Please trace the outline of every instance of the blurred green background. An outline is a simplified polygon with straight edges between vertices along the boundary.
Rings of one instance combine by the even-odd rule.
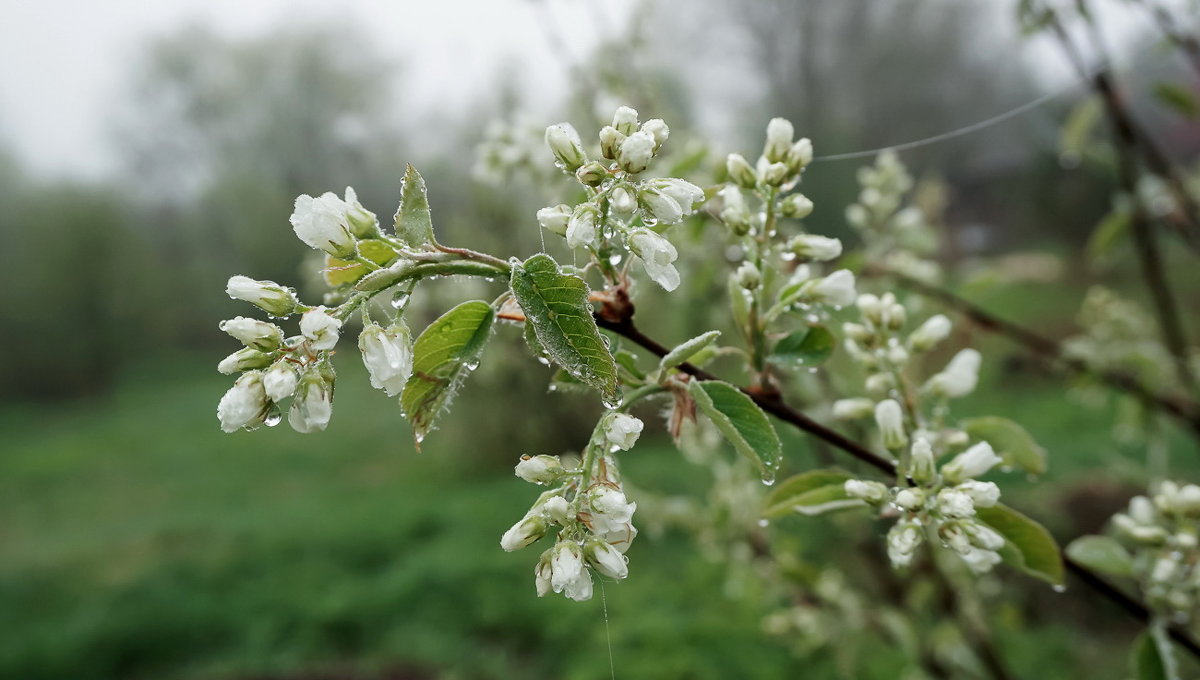
[[[216,424],[215,405],[230,381],[214,365],[234,347],[216,322],[249,311],[225,298],[224,281],[234,273],[298,284],[314,298],[314,265],[286,223],[295,195],[352,187],[386,223],[406,161],[418,165],[429,185],[436,229],[444,240],[507,256],[541,248],[534,210],[571,197],[538,144],[543,125],[568,118],[588,137],[620,101],[671,124],[675,163],[691,159],[691,180],[710,185],[726,152],[754,154],[769,116],[787,115],[823,155],[906,141],[980,120],[1069,83],[1056,56],[1018,37],[1008,4],[920,0],[736,3],[708,1],[632,3],[589,52],[561,55],[571,88],[550,98],[522,94],[519,71],[500,66],[470,106],[445,112],[435,125],[392,103],[405,95],[404,65],[364,39],[345,49],[354,25],[300,24],[235,37],[201,24],[179,25],[144,38],[127,67],[121,110],[110,115],[116,169],[99,178],[39,173],[16,151],[0,151],[0,339],[0,678],[544,678],[669,677],[716,678],[839,677],[839,660],[825,648],[805,650],[763,632],[763,618],[782,604],[774,594],[700,549],[688,531],[652,526],[631,550],[631,576],[587,604],[533,596],[533,554],[501,552],[498,538],[529,506],[530,488],[510,473],[521,453],[564,452],[580,444],[600,405],[584,395],[545,396],[548,370],[528,358],[516,328],[502,328],[449,416],[418,455],[397,406],[370,387],[351,347],[341,350],[335,418],[326,434],[303,436],[282,428],[223,436]],[[989,309],[1059,339],[1077,332],[1076,313],[1088,287],[1099,282],[1142,300],[1132,263],[1117,257],[1100,267],[1083,256],[1089,233],[1109,208],[1112,179],[1105,159],[1064,158],[1058,129],[1081,98],[1072,91],[1024,117],[902,156],[916,175],[946,188],[943,263],[978,282],[964,293]],[[1090,403],[1000,338],[964,333],[988,358],[981,387],[957,413],[1005,415],[1023,424],[1049,450],[1050,473],[1036,484],[1019,480],[1004,494],[1065,539],[1093,530],[1146,481],[1143,451],[1112,443],[1116,402]],[[1135,626],[1076,586],[1051,602],[1046,588],[1006,572],[997,635],[1018,677],[1119,677]],[[1139,27],[1118,34],[1132,56],[1129,97],[1182,161],[1195,162],[1200,133],[1149,97],[1151,81],[1186,78]],[[710,475],[681,459],[657,424],[626,461],[625,474],[648,498],[679,494],[703,505]],[[818,205],[808,229],[853,241],[841,212],[856,196],[855,161],[814,164],[801,189]],[[771,531],[802,559],[835,564],[870,522],[839,518],[833,521],[782,521]],[[725,313],[702,286],[642,324],[665,343],[682,340]],[[719,286],[726,270],[718,234],[701,229],[688,236],[686,277]],[[516,140],[498,183],[474,171],[488,125],[500,119]],[[447,280],[420,292],[413,309],[426,322],[456,301],[499,292]],[[895,678],[899,654],[879,631],[865,631],[861,677]],[[1177,247],[1171,262],[1194,333],[1200,282]],[[787,432],[788,467],[794,471],[825,463],[826,452]],[[1193,447],[1171,430],[1173,475],[1196,479]],[[570,29],[547,27],[549,44],[571,43]],[[665,298],[647,290],[645,311]]]

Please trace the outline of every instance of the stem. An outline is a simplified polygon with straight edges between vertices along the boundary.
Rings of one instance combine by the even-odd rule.
[[[508,262],[494,256],[469,249],[445,246],[435,243],[435,247],[442,252],[458,255],[463,258],[488,264],[496,267],[505,272],[511,271],[511,267]]]
[[[827,442],[833,446],[889,475],[895,474],[895,464],[879,456],[862,445],[819,423],[790,407],[780,397],[765,397],[743,387],[741,391],[751,398],[760,408],[795,427]],[[1138,621],[1149,622],[1152,614],[1146,606],[1063,553],[1060,548],[1060,557],[1067,569],[1087,585],[1116,604]],[[623,336],[661,358],[669,352],[666,347],[639,331],[629,318],[618,321],[607,320],[598,315],[594,318],[599,326]],[[1170,637],[1195,656],[1200,659],[1200,643],[1188,631],[1173,626],[1168,629]],[[685,362],[677,368],[699,380],[717,380],[718,377]]]
[[[356,254],[352,260],[362,265],[371,271],[375,271],[381,269],[381,266],[365,257]]]

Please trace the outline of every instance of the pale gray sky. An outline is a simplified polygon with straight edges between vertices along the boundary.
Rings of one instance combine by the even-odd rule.
[[[536,84],[545,101],[564,91],[565,65],[553,54],[545,32],[547,25],[569,30],[576,54],[585,53],[606,31],[622,26],[635,0],[337,0],[13,0],[0,0],[0,142],[12,148],[34,172],[56,175],[94,175],[106,171],[112,160],[107,151],[107,127],[136,53],[148,36],[165,33],[185,21],[202,21],[232,35],[253,35],[281,23],[351,17],[352,23],[370,32],[374,42],[387,56],[403,61],[406,102],[427,102],[446,107],[470,102],[475,89],[502,63],[519,65],[529,86]]]

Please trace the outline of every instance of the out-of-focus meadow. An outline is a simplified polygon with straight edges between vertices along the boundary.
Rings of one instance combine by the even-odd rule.
[[[470,106],[417,120],[391,102],[404,93],[404,64],[377,55],[367,40],[346,50],[345,27],[294,26],[235,38],[193,24],[148,39],[128,68],[127,105],[111,115],[120,169],[104,179],[58,179],[31,172],[17,154],[0,150],[0,346],[0,678],[597,678],[617,676],[718,678],[837,677],[842,659],[763,632],[763,617],[777,604],[748,574],[729,569],[680,528],[648,522],[629,577],[587,604],[534,596],[530,556],[501,552],[497,540],[528,505],[528,486],[510,474],[518,455],[578,448],[600,405],[583,395],[546,399],[548,369],[529,359],[517,328],[502,327],[482,366],[419,455],[396,404],[371,388],[349,345],[342,353],[334,419],[326,434],[302,435],[280,428],[224,436],[213,413],[230,380],[213,369],[234,346],[216,322],[248,311],[223,295],[226,278],[237,273],[317,288],[316,264],[286,222],[296,195],[354,186],[367,208],[390,217],[405,163],[417,164],[429,184],[435,227],[446,240],[502,255],[528,255],[541,247],[534,210],[566,198],[539,130],[564,118],[590,131],[620,102],[669,121],[675,164],[710,186],[726,152],[755,150],[768,117],[788,116],[821,154],[873,148],[950,130],[1010,108],[1069,82],[1037,74],[1062,65],[1021,40],[1007,4],[921,0],[705,3],[646,3],[592,52],[562,59],[575,85],[552,101],[531,99],[515,86],[521,75],[499,69]],[[1078,332],[1077,312],[1089,286],[1099,282],[1143,300],[1131,262],[1084,257],[1093,228],[1109,208],[1111,180],[1105,167],[1064,148],[1062,126],[1081,100],[1073,91],[1021,117],[901,157],[944,200],[942,261],[959,275],[964,295],[988,309],[1059,339]],[[1050,453],[1046,478],[1005,492],[1064,539],[1093,530],[1145,482],[1144,453],[1111,436],[1119,405],[1042,368],[1002,338],[966,332],[987,358],[981,388],[959,407],[963,413],[1000,413],[1023,424]],[[1111,677],[1135,628],[1108,606],[1082,595],[1047,604],[1045,587],[1004,574],[1013,589],[997,633],[1018,677]],[[657,423],[625,466],[647,498],[683,494],[703,506],[709,472],[683,461]],[[802,189],[818,205],[810,229],[854,241],[841,215],[857,193],[855,169],[869,159],[814,164]],[[641,323],[665,342],[682,340],[723,314],[702,285]],[[786,544],[805,560],[845,550],[843,526],[867,520],[840,517],[828,522],[782,521]],[[1127,93],[1171,150],[1194,162],[1200,134],[1151,100],[1148,88]],[[1142,47],[1154,38],[1132,29],[1120,35],[1136,84],[1179,75],[1176,63]],[[710,235],[695,233],[685,248],[685,279],[720,281],[727,266]],[[496,294],[445,280],[413,303],[428,321],[455,301]],[[893,677],[895,654],[882,631],[864,634],[865,677]],[[788,431],[785,466],[793,471],[827,462],[827,452]],[[1174,266],[1193,332],[1200,277]],[[501,120],[518,140],[510,147],[478,147]],[[487,149],[508,155],[509,175],[488,178]],[[1175,476],[1194,479],[1200,465],[1176,454]]]

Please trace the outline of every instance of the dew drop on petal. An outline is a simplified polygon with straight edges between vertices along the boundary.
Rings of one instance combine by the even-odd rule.
[[[267,427],[274,427],[282,421],[282,414],[279,410],[274,410],[265,418],[264,422]]]

